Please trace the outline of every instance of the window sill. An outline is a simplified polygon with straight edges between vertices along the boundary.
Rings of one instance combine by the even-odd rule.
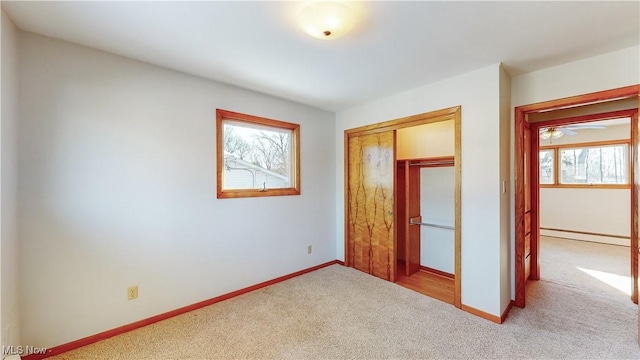
[[[234,198],[257,197],[282,196],[295,195],[300,195],[300,190],[295,188],[284,188],[282,189],[252,190],[254,189],[248,190],[244,189],[238,190],[219,190],[217,193],[217,199]]]

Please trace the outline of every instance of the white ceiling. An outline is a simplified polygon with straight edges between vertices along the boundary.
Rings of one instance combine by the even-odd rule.
[[[73,42],[210,79],[273,95],[326,110],[335,111],[408,90],[490,65],[502,62],[512,76],[640,44],[640,1],[564,2],[434,2],[363,1],[348,3],[360,13],[360,22],[352,33],[332,41],[318,40],[307,35],[296,25],[295,16],[304,2],[263,1],[169,2],[56,2],[2,2],[2,7],[20,29]]]

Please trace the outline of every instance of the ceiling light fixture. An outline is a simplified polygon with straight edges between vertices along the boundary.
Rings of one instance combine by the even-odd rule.
[[[340,38],[354,28],[356,21],[356,16],[350,7],[342,3],[325,1],[318,2],[314,2],[304,7],[300,12],[298,18],[299,24],[306,33],[316,38],[326,40]]]
[[[553,127],[548,127],[550,128],[544,128],[540,133],[540,138],[544,140],[550,139],[556,139],[561,137],[565,134],[564,133],[558,129]]]

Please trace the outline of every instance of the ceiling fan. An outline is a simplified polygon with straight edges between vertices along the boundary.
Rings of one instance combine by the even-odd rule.
[[[546,140],[551,138],[552,139],[556,139],[561,137],[566,134],[567,135],[574,135],[578,133],[574,130],[587,129],[606,129],[606,126],[602,125],[590,125],[586,124],[582,125],[576,124],[577,125],[558,126],[544,127],[539,129],[540,135],[540,139]]]

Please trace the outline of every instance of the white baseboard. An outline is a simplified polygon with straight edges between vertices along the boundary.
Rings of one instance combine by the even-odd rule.
[[[562,231],[548,230],[540,229],[540,235],[545,236],[557,237],[562,238],[585,241],[608,244],[623,246],[630,246],[630,239],[623,239],[614,237],[610,237],[598,235],[584,234],[567,231]]]

